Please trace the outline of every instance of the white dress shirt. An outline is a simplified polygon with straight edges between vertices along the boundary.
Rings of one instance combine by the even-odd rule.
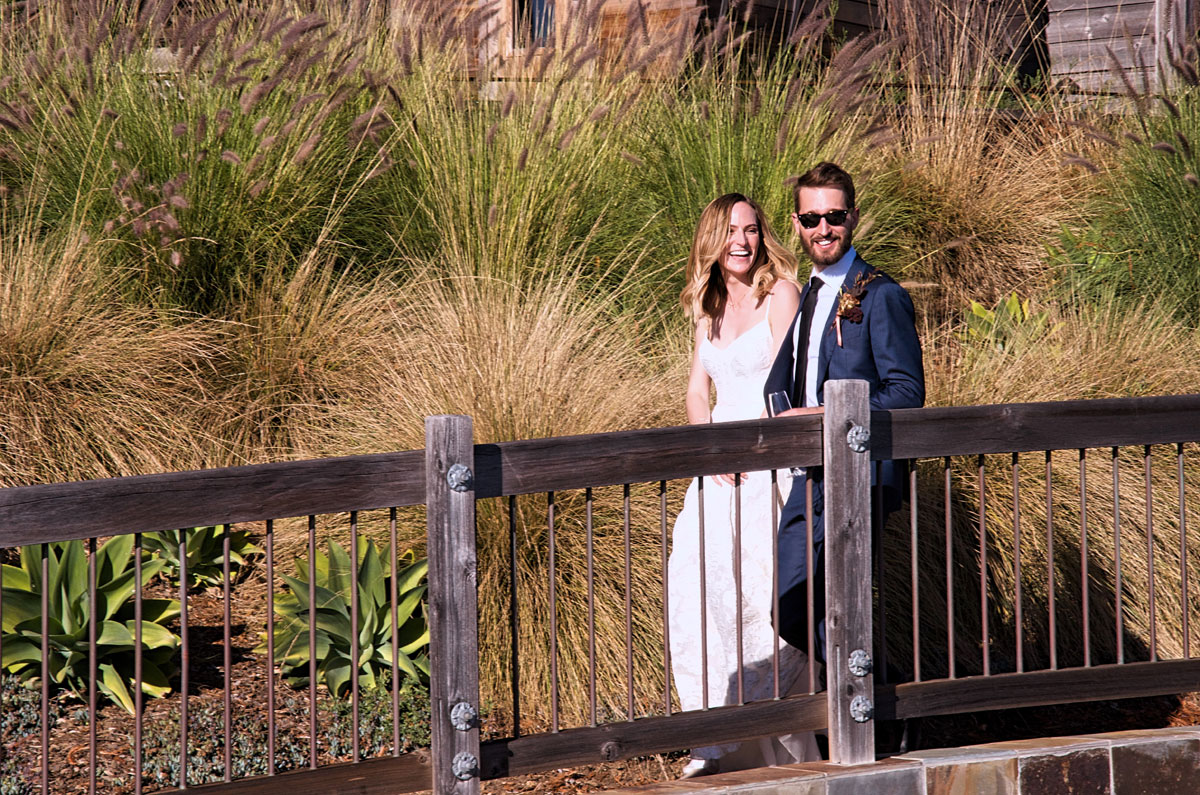
[[[832,312],[835,306],[846,276],[857,255],[852,245],[840,260],[818,272],[814,268],[810,276],[819,278],[823,283],[817,294],[817,300],[809,333],[805,382],[804,407],[814,407],[820,405],[817,398],[817,380],[821,341],[831,322]],[[794,361],[800,354],[799,335],[800,322],[797,321],[793,334]]]

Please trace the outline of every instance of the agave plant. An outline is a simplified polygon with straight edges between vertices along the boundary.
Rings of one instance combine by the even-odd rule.
[[[250,542],[248,531],[233,531],[227,526],[209,526],[182,530],[165,531],[145,534],[143,538],[144,548],[164,560],[163,574],[178,583],[181,568],[179,555],[181,536],[186,536],[186,560],[188,584],[218,586],[223,583],[224,539],[228,534],[231,578],[235,580],[250,557],[261,553],[260,549]]]
[[[275,600],[275,611],[282,619],[276,626],[275,659],[286,682],[294,687],[308,685],[310,653],[308,638],[310,615],[316,623],[317,678],[336,696],[348,692],[355,666],[359,685],[368,689],[379,687],[392,667],[392,611],[390,599],[392,575],[372,541],[365,544],[357,570],[358,622],[356,627],[351,624],[351,594],[356,582],[350,556],[337,542],[330,541],[328,557],[318,551],[315,556],[314,604],[309,601],[308,561],[296,559],[296,577],[284,577],[288,592]],[[396,669],[419,681],[429,673],[428,655],[429,630],[422,608],[428,564],[426,560],[413,561],[409,556],[410,563],[395,573],[398,598],[395,621],[398,628]],[[352,654],[352,639],[356,632],[359,646],[357,667]],[[255,651],[266,652],[265,641]]]
[[[102,693],[131,713],[134,709],[133,687],[137,623],[134,616],[133,592],[161,571],[165,563],[151,558],[143,564],[139,583],[133,565],[133,535],[122,535],[106,541],[96,553],[96,614],[92,614],[87,555],[82,541],[76,540],[21,547],[20,566],[3,565],[3,655],[0,665],[30,687],[40,683],[42,652],[42,597],[47,596],[49,675],[53,683],[85,698],[90,677],[89,636],[94,623],[96,632],[97,686]],[[177,600],[143,598],[141,627],[142,661],[142,692],[156,698],[170,693],[171,664],[181,639],[164,625],[180,613]],[[42,579],[42,548],[48,565],[48,581]]]

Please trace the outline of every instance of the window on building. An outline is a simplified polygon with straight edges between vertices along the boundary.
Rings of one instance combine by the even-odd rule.
[[[514,48],[546,46],[553,44],[555,0],[514,0]]]

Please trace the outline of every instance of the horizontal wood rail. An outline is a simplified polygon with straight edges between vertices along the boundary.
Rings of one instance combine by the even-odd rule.
[[[1080,702],[1110,700],[1200,691],[1200,659],[1193,658],[1002,674],[875,687],[877,716],[881,719],[904,719],[924,716]]]
[[[746,472],[819,464],[821,460],[822,421],[818,416],[765,419],[542,439],[476,446],[476,497],[488,497],[657,481],[741,471]]]
[[[989,405],[871,412],[871,458],[878,460],[927,458],[950,456],[1175,443],[1200,440],[1200,395],[1171,396]]]
[[[705,743],[731,743],[767,736],[826,728],[826,694],[790,696],[786,698],[666,716],[649,717],[628,721],[483,743],[481,772],[484,780],[587,764],[594,764],[690,747],[697,735],[705,737]]]
[[[267,464],[0,489],[0,545],[13,546],[53,541],[300,516],[423,504],[425,499],[425,458],[423,450]]]
[[[0,543],[9,546],[98,536],[424,504],[424,452],[409,451],[0,489]],[[821,459],[822,418],[810,416],[640,430],[475,445],[476,496],[481,498],[817,464]],[[879,460],[1200,441],[1200,395],[1175,396],[872,411],[871,458]]]

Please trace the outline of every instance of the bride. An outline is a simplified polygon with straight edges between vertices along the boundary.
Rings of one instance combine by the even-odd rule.
[[[770,472],[755,472],[740,476],[740,543],[735,544],[735,475],[706,477],[702,483],[704,522],[701,534],[699,484],[693,480],[675,524],[668,570],[670,650],[673,677],[682,709],[693,710],[739,703],[749,701],[775,697],[775,636],[771,621],[774,548]],[[691,424],[751,419],[763,416],[762,388],[780,343],[798,309],[797,260],[773,235],[760,208],[744,195],[733,193],[714,199],[702,212],[692,243],[681,300],[685,311],[695,322],[695,344],[686,397],[687,419]],[[811,732],[751,742],[694,748],[682,774],[685,778],[719,771],[820,759]],[[803,653],[779,640],[779,694],[784,694],[800,680],[807,662]],[[717,398],[710,410],[710,389],[715,383]],[[787,492],[787,473],[780,472],[780,486]],[[738,591],[740,578],[740,666]],[[703,599],[700,560],[704,560]]]

